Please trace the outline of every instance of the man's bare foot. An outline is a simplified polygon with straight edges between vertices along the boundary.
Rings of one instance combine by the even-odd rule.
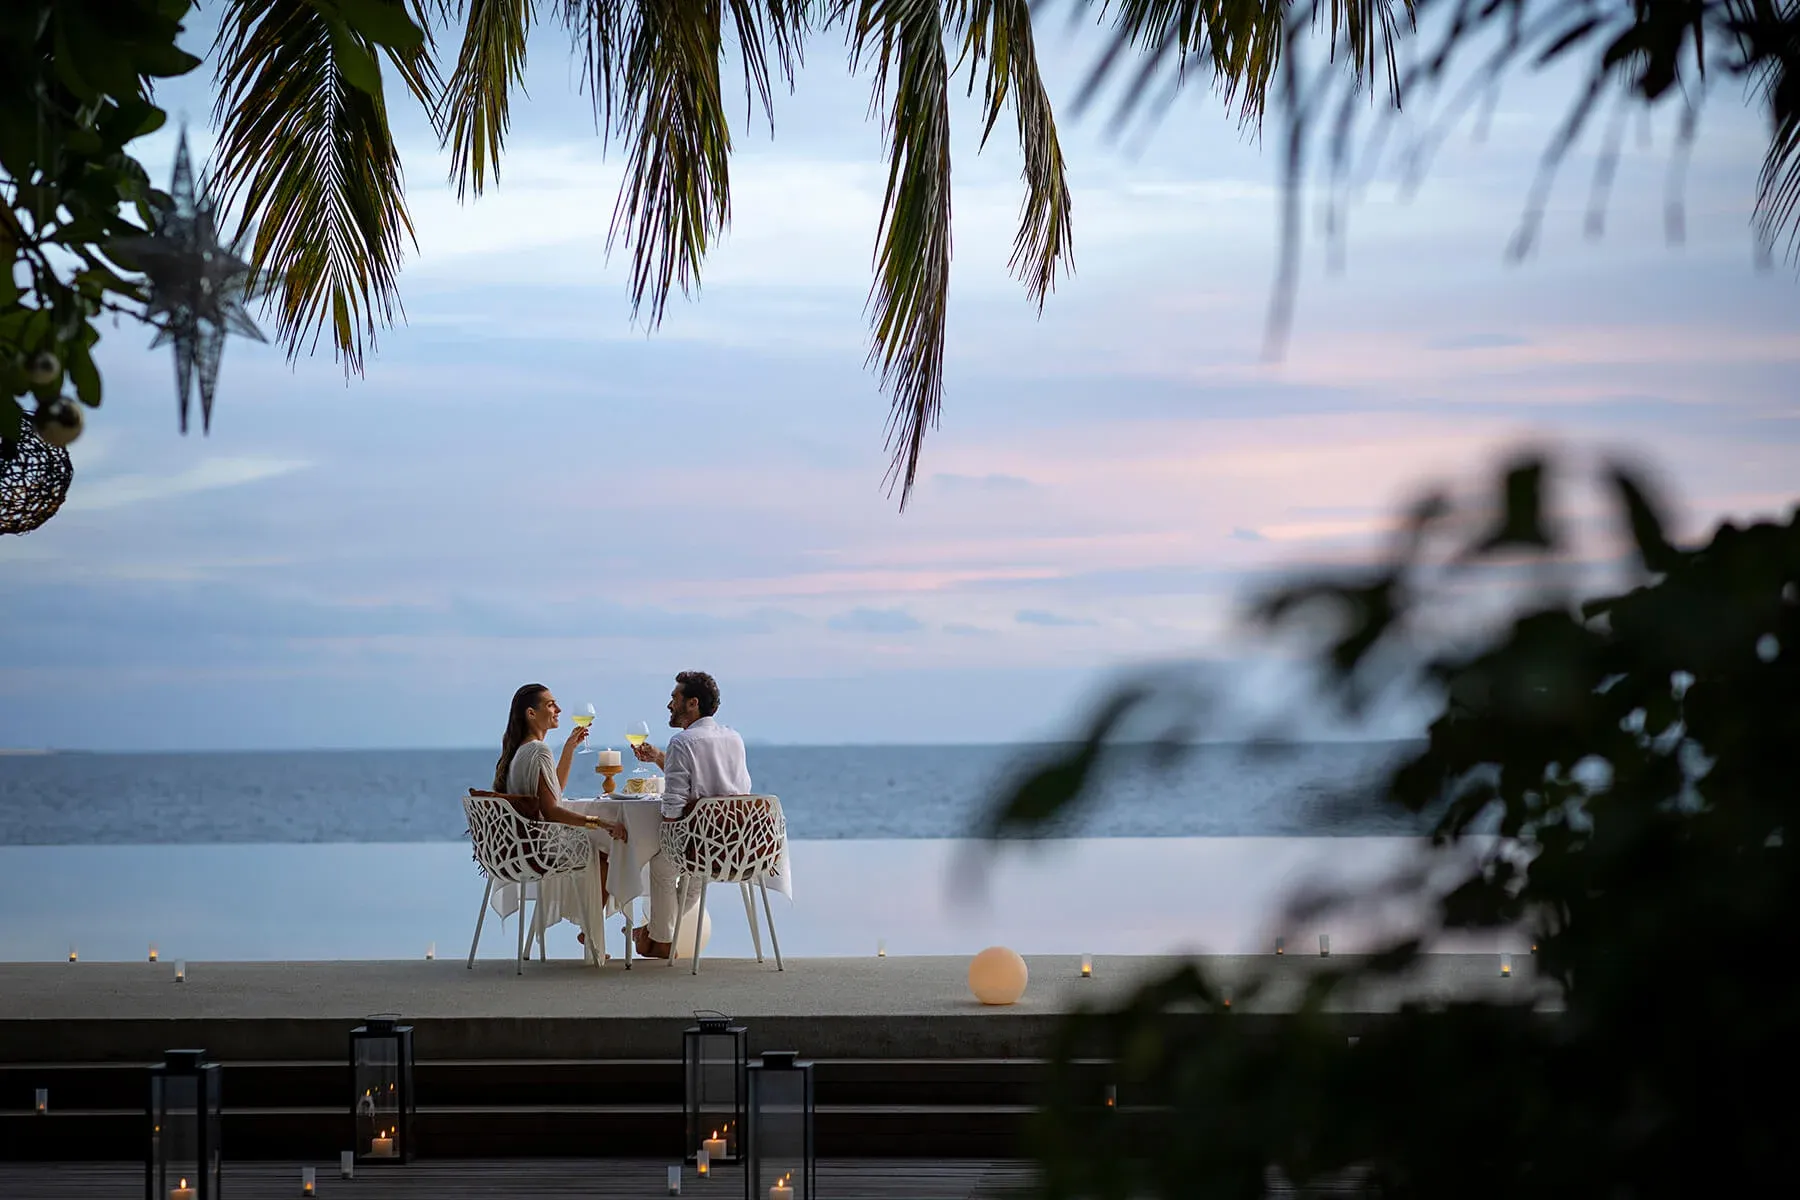
[[[654,941],[648,934],[647,928],[641,927],[634,931],[634,947],[639,957],[666,959],[671,956],[671,943]]]

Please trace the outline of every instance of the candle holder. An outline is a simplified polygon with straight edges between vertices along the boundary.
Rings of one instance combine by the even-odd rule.
[[[78,954],[76,946],[72,944],[69,949],[68,956],[68,962],[73,963],[78,962]]]
[[[222,1181],[220,1069],[217,1063],[204,1061],[204,1050],[168,1050],[163,1063],[149,1068],[150,1091],[146,1112],[149,1152],[146,1162],[146,1200],[219,1200]]]
[[[309,1166],[302,1168],[301,1183],[301,1196],[306,1197],[313,1197],[316,1193],[316,1177],[315,1168]]]
[[[155,943],[150,943],[148,949],[148,962],[155,963],[159,961],[158,949]]]
[[[1331,952],[1329,935],[1322,933],[1319,937],[1319,953],[1320,957],[1329,957]]]
[[[708,1178],[710,1173],[710,1158],[706,1150],[702,1149],[696,1152],[694,1159],[698,1176],[703,1179]]]
[[[1510,978],[1512,974],[1512,957],[1510,953],[1502,953],[1500,956],[1500,976],[1503,978]]]
[[[179,984],[185,983],[186,971],[186,967],[185,960],[177,961],[175,970],[174,981]]]
[[[1285,956],[1285,937],[1276,937],[1275,942],[1274,953],[1278,956]]]
[[[667,1169],[667,1191],[669,1195],[681,1195],[681,1167],[677,1165],[670,1165]]]
[[[748,1092],[744,1182],[744,1200],[816,1200],[817,1190],[814,1132],[814,1093],[813,1064],[799,1061],[794,1051],[767,1051],[747,1068]]]
[[[623,768],[619,763],[612,765],[600,765],[596,767],[596,772],[604,776],[603,791],[606,795],[613,795],[615,791],[615,779],[622,772]]]
[[[695,1013],[696,1024],[683,1032],[684,1100],[687,1153],[696,1160],[704,1152],[711,1163],[738,1162],[743,1151],[740,1136],[744,1121],[747,1085],[747,1028],[733,1024],[727,1015],[706,1009]]]
[[[884,958],[887,956],[886,939],[878,939],[877,948],[877,958]]]
[[[47,1115],[48,1097],[48,1088],[36,1088],[34,1102],[34,1111],[36,1115],[41,1116]]]
[[[344,1179],[354,1179],[354,1165],[355,1159],[354,1152],[349,1150],[340,1151],[340,1177]]]
[[[1087,979],[1092,978],[1093,974],[1093,967],[1091,955],[1082,955],[1080,965],[1080,978]]]
[[[356,1163],[405,1164],[412,1159],[413,1077],[413,1027],[399,1024],[397,1014],[378,1014],[351,1031],[349,1056],[352,1088],[350,1116]]]

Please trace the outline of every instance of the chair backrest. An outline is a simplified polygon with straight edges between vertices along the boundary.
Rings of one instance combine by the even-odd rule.
[[[712,882],[746,882],[774,873],[786,846],[785,820],[778,797],[770,795],[703,797],[682,821],[662,824],[663,850],[683,865],[683,869],[700,875]]]
[[[463,801],[477,862],[490,877],[504,882],[523,883],[586,868],[592,861],[592,845],[583,832],[571,826],[525,818],[512,801],[518,798],[493,793],[477,794],[473,791]]]

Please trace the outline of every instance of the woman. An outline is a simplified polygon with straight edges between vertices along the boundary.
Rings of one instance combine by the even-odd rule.
[[[589,728],[577,726],[563,744],[559,759],[553,756],[543,736],[558,725],[560,708],[548,688],[539,684],[529,684],[515,691],[496,769],[494,791],[511,795],[535,797],[537,806],[536,819],[602,830],[620,843],[629,839],[624,824],[573,811],[561,805],[562,788],[566,785],[574,752],[589,734]],[[610,895],[607,889],[608,854],[595,848],[603,897]]]

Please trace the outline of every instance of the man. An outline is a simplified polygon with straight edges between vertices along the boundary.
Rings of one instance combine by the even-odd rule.
[[[671,736],[666,753],[647,742],[632,749],[639,761],[652,762],[664,770],[665,784],[661,808],[664,821],[678,821],[690,813],[699,799],[710,796],[751,794],[752,786],[741,735],[713,720],[720,703],[719,688],[710,673],[686,670],[678,674],[668,703],[669,725],[678,731]],[[677,910],[677,886],[682,867],[659,850],[649,860],[650,906],[646,925],[635,931],[635,951],[643,957],[669,958]]]

